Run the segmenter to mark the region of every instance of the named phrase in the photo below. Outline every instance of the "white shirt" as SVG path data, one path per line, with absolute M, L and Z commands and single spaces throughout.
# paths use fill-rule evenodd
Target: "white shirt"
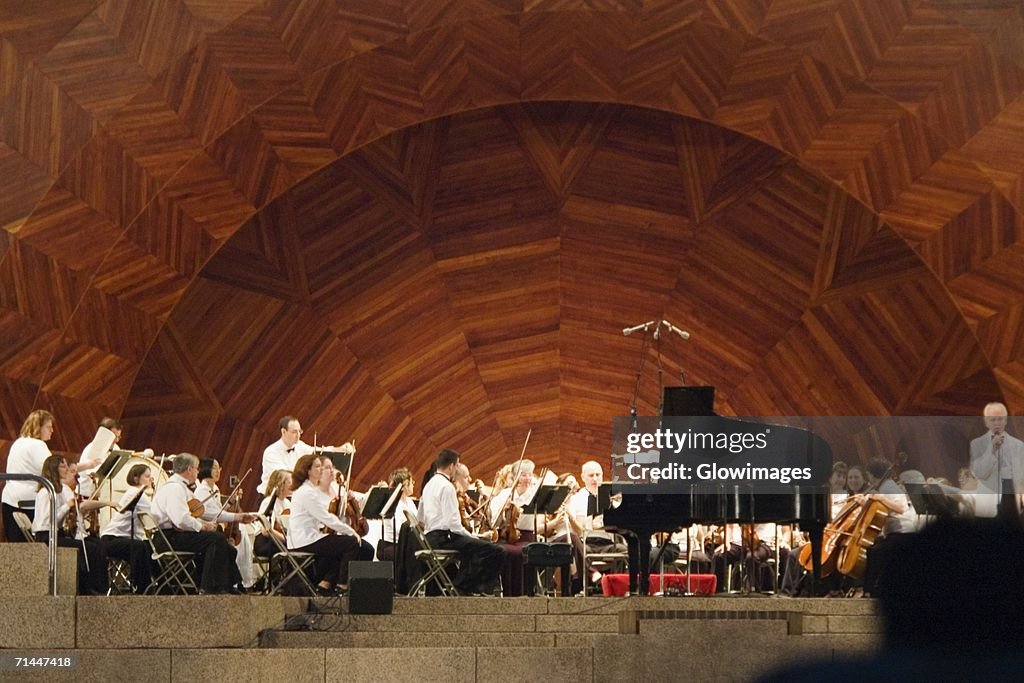
M 577 493 L 572 496 L 569 501 L 568 508 L 569 513 L 573 515 L 585 530 L 599 529 L 603 529 L 603 514 L 592 517 L 588 515 L 588 508 L 591 495 L 589 491 L 585 488 L 581 488 Z
M 441 530 L 470 536 L 469 532 L 462 526 L 455 487 L 450 478 L 438 471 L 427 483 L 423 491 L 418 512 L 418 517 L 424 528 L 424 533 Z
M 49 490 L 44 487 L 40 487 L 35 496 L 35 511 L 32 526 L 32 533 L 49 532 L 49 518 L 51 507 Z M 75 494 L 66 484 L 62 484 L 62 488 L 58 492 L 58 504 L 56 521 L 58 532 L 71 508 Z
M 141 523 L 138 518 L 139 513 L 149 513 L 151 509 L 151 501 L 148 495 L 142 494 L 133 511 L 118 512 L 117 510 L 112 511 L 110 519 L 101 532 L 101 536 L 131 537 L 132 529 L 132 518 L 135 517 L 134 523 L 136 540 L 147 540 Z M 134 486 L 125 491 L 118 503 L 118 509 L 122 508 L 131 502 L 139 492 L 140 487 Z
M 901 533 L 911 533 L 917 531 L 919 526 L 919 519 L 905 492 L 891 479 L 886 479 L 878 488 L 877 494 L 886 500 L 892 507 L 888 509 L 889 515 L 886 520 L 884 534 Z M 895 512 L 900 507 L 904 507 L 902 512 Z
M 313 448 L 299 439 L 291 450 L 286 447 L 283 440 L 279 440 L 267 446 L 263 454 L 261 480 L 256 490 L 261 494 L 268 494 L 266 488 L 272 473 L 277 470 L 293 471 L 297 461 L 301 456 L 313 453 Z
M 176 529 L 184 531 L 202 531 L 202 523 L 197 519 L 192 517 L 188 507 L 188 502 L 195 497 L 188 488 L 188 482 L 179 474 L 173 474 L 164 484 L 159 487 L 153 497 L 150 512 L 159 526 L 163 529 Z
M 292 495 L 291 511 L 287 536 L 288 549 L 300 549 L 319 540 L 327 535 L 321 528 L 326 527 L 345 535 L 357 536 L 355 530 L 327 511 L 332 498 L 307 480 Z
M 235 513 L 226 511 L 221 512 L 223 507 L 219 488 L 215 485 L 212 487 L 205 482 L 198 482 L 193 496 L 204 504 L 204 509 L 201 519 L 208 521 L 215 521 L 219 523 L 230 523 L 235 521 L 239 521 L 243 517 L 243 513 Z
M 28 437 L 20 437 L 12 443 L 9 451 L 7 463 L 7 473 L 14 474 L 41 474 L 43 462 L 52 454 L 45 442 L 39 439 Z M 4 503 L 13 507 L 19 507 L 20 501 L 35 500 L 38 486 L 36 481 L 6 481 L 0 499 Z
M 396 505 L 393 519 L 386 519 L 382 520 L 382 540 L 396 544 L 395 531 L 401 529 L 402 525 L 406 523 L 406 517 L 405 512 L 407 511 L 415 517 L 418 513 L 417 507 L 415 501 L 403 495 L 399 499 Z

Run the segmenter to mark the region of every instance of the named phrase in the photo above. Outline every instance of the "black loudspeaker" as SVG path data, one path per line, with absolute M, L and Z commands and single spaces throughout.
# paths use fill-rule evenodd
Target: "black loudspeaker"
M 353 614 L 391 614 L 393 610 L 394 586 L 394 576 L 393 563 L 388 561 L 354 561 L 349 563 L 349 612 Z

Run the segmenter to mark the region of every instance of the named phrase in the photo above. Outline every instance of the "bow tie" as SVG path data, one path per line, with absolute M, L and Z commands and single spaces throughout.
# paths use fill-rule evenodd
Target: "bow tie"
M 292 448 L 288 448 L 286 451 L 287 453 L 291 453 L 294 452 L 295 448 L 293 446 Z

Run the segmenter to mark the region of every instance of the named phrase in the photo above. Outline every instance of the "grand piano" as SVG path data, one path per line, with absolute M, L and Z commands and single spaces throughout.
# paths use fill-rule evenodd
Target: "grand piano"
M 649 591 L 651 535 L 661 532 L 670 533 L 693 524 L 762 523 L 798 524 L 810 536 L 814 563 L 813 580 L 816 584 L 820 577 L 820 563 L 823 532 L 831 513 L 829 489 L 824 485 L 789 485 L 784 493 L 757 493 L 749 486 L 692 484 L 686 492 L 674 493 L 631 493 L 629 484 L 613 484 L 614 490 L 622 494 L 622 503 L 603 512 L 605 529 L 623 534 L 629 547 L 629 589 L 631 594 L 647 595 Z M 814 466 L 819 470 L 828 471 L 832 451 L 824 440 L 810 432 L 794 427 L 770 425 L 771 432 L 794 446 L 793 452 L 786 454 L 790 464 Z M 665 389 L 663 416 L 714 416 L 714 387 L 672 387 Z M 754 423 L 718 416 L 724 428 L 748 433 L 759 426 Z

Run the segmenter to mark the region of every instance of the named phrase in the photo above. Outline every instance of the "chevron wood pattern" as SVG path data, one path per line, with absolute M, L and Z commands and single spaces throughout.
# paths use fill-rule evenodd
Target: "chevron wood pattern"
M 723 412 L 857 414 L 970 412 L 999 396 L 1024 412 L 1020 237 L 1024 195 L 1024 14 L 1006 3 L 917 0 L 189 0 L 41 0 L 0 5 L 0 316 L 1 440 L 12 439 L 24 414 L 34 406 L 56 409 L 61 424 L 54 446 L 77 452 L 104 413 L 125 416 L 133 444 L 220 454 L 231 471 L 256 462 L 281 413 L 294 412 L 327 440 L 358 438 L 365 484 L 403 463 L 421 471 L 439 446 L 455 445 L 483 475 L 513 456 L 531 426 L 536 461 L 569 470 L 607 450 L 608 420 L 628 407 L 640 354 L 639 340 L 621 337 L 623 325 L 665 316 L 693 332 L 691 341 L 662 340 L 664 376 L 717 384 Z M 639 394 L 641 411 L 657 410 L 657 391 L 649 378 Z

